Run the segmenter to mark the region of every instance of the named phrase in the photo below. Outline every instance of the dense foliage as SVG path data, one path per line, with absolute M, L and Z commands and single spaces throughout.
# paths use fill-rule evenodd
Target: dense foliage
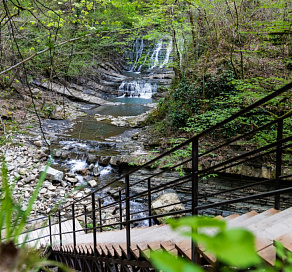
M 174 65 L 177 76 L 171 91 L 159 104 L 157 111 L 152 116 L 150 122 L 155 120 L 154 131 L 164 135 L 169 135 L 177 132 L 177 135 L 185 135 L 198 133 L 230 116 L 246 106 L 251 104 L 271 92 L 291 81 L 292 77 L 291 66 L 292 49 L 291 28 L 291 4 L 283 1 L 272 2 L 263 0 L 264 1 L 216 1 L 210 2 L 200 1 L 190 1 L 180 2 L 173 6 L 173 18 L 172 33 L 173 39 L 176 43 L 174 55 L 176 61 Z M 269 120 L 274 120 L 291 110 L 291 93 L 286 94 L 256 111 L 227 126 L 216 134 L 222 138 L 233 136 L 259 126 Z M 268 142 L 274 132 L 268 131 L 263 141 Z M 291 123 L 287 123 L 286 128 L 291 127 Z

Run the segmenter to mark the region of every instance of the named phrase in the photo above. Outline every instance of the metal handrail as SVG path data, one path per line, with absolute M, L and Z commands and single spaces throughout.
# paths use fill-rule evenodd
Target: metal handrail
M 280 188 L 280 181 L 292 177 L 292 174 L 282 175 L 282 152 L 291 146 L 292 136 L 283 137 L 283 122 L 292 116 L 292 111 L 286 114 L 257 128 L 212 147 L 206 151 L 199 152 L 199 145 L 204 136 L 225 125 L 233 121 L 247 113 L 255 109 L 292 88 L 292 82 L 263 98 L 226 119 L 200 133 L 142 165 L 122 175 L 116 179 L 73 202 L 73 204 L 66 205 L 52 213 L 58 215 L 59 233 L 51 234 L 51 223 L 49 223 L 50 231 L 50 242 L 55 237 L 59 235 L 60 239 L 60 250 L 62 250 L 62 235 L 67 234 L 73 234 L 73 241 L 74 251 L 76 254 L 76 233 L 81 231 L 75 229 L 75 222 L 73 225 L 73 231 L 61 231 L 61 223 L 71 219 L 74 223 L 77 216 L 85 215 L 85 232 L 92 230 L 94 250 L 94 256 L 97 257 L 96 245 L 97 245 L 96 233 L 106 227 L 118 227 L 121 229 L 125 227 L 127 251 L 128 258 L 131 257 L 130 249 L 131 241 L 131 225 L 138 223 L 143 220 L 147 220 L 149 225 L 152 226 L 152 220 L 162 217 L 183 214 L 189 214 L 196 215 L 200 211 L 241 202 L 275 196 L 274 203 L 274 207 L 279 209 L 280 205 L 280 195 L 287 193 L 292 191 L 292 187 L 284 188 Z M 219 173 L 225 170 L 250 161 L 270 155 L 275 157 L 275 169 L 276 173 L 274 177 L 224 190 L 207 194 L 202 196 L 199 191 L 199 179 L 211 173 Z M 230 158 L 204 169 L 199 169 L 199 160 L 210 154 L 230 145 L 235 142 L 246 137 L 249 137 L 274 125 L 277 125 L 277 135 L 273 142 L 264 146 L 257 148 L 240 155 Z M 152 215 L 151 201 L 154 194 L 166 189 L 185 184 L 191 182 L 191 198 L 175 203 L 163 205 L 159 208 L 165 208 L 180 203 L 191 203 L 191 208 L 160 214 Z M 130 181 L 131 175 L 144 168 L 159 162 L 160 160 L 189 145 L 192 144 L 191 156 L 166 169 L 162 169 L 158 173 L 150 174 L 147 178 L 143 178 L 137 181 Z M 232 199 L 204 205 L 199 205 L 199 201 L 213 196 L 236 192 L 243 189 L 266 183 L 269 182 L 275 184 L 275 190 L 243 197 L 236 197 Z M 191 171 L 188 175 L 163 182 L 154 186 L 152 182 L 161 175 L 167 171 L 182 167 L 191 162 Z M 124 180 L 125 188 L 118 189 L 118 198 L 108 204 L 102 205 L 102 200 L 106 197 L 96 198 L 96 194 L 100 192 L 121 180 Z M 110 220 L 114 220 L 118 217 L 103 218 L 102 211 L 113 206 L 118 207 L 119 213 L 119 221 L 109 222 Z M 142 198 L 146 199 L 145 208 L 135 212 L 131 211 L 131 201 Z M 130 192 L 131 186 L 135 186 L 142 183 L 147 183 L 145 190 L 133 194 Z M 84 212 L 75 212 L 74 205 L 80 205 L 84 206 Z M 192 246 L 192 260 L 196 261 L 196 247 Z M 139 218 L 131 218 L 131 216 L 141 213 L 147 213 Z M 62 218 L 60 214 L 60 209 L 66 212 L 66 218 Z M 91 228 L 88 227 L 88 217 L 91 216 L 92 224 Z M 91 207 L 91 211 L 87 210 L 89 204 Z M 122 197 L 122 191 L 125 193 Z

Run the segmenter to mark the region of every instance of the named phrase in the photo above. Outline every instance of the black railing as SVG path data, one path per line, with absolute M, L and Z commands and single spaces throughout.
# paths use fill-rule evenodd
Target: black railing
M 92 237 L 94 256 L 98 256 L 97 247 L 97 233 L 108 230 L 125 228 L 125 241 L 127 250 L 127 259 L 131 260 L 131 229 L 143 223 L 150 226 L 159 218 L 182 215 L 196 215 L 210 209 L 214 213 L 218 214 L 223 210 L 234 209 L 229 205 L 247 202 L 250 207 L 260 208 L 259 200 L 267 199 L 267 206 L 271 205 L 280 210 L 281 196 L 291 192 L 292 188 L 287 181 L 292 177 L 289 167 L 292 168 L 291 154 L 292 136 L 285 127 L 291 123 L 291 108 L 281 113 L 282 115 L 274 120 L 263 123 L 254 129 L 247 127 L 246 132 L 221 141 L 215 138 L 219 130 L 230 124 L 240 117 L 255 113 L 256 109 L 264 109 L 266 104 L 273 99 L 284 95 L 291 96 L 292 83 L 290 83 L 214 126 L 211 127 L 142 165 L 116 179 L 69 205 L 65 205 L 51 214 L 58 231 L 52 231 L 52 224 L 49 220 L 49 229 L 50 243 L 60 245 L 59 250 L 62 254 L 62 245 L 71 243 L 74 249 L 74 254 L 77 254 L 76 247 L 78 243 L 77 234 L 83 231 Z M 232 188 L 213 188 L 210 193 L 204 193 L 204 183 L 212 179 L 212 175 L 224 174 L 231 172 L 247 176 L 254 164 L 270 164 L 265 168 L 269 173 L 261 173 L 260 180 L 248 182 Z M 179 204 L 185 205 L 183 210 L 163 212 L 157 215 L 157 209 L 152 209 L 151 202 L 162 192 L 169 189 L 181 190 L 186 191 L 184 196 L 179 195 L 181 199 L 174 203 L 162 205 L 158 208 L 167 208 Z M 274 131 L 275 139 L 269 139 L 264 143 L 258 144 L 259 133 L 265 134 L 266 130 Z M 103 202 L 110 196 L 105 193 L 106 189 L 120 185 L 122 180 L 125 187 L 116 189 L 110 202 Z M 250 192 L 245 189 L 251 190 L 256 186 L 263 186 L 265 183 L 275 188 L 264 192 Z M 233 150 L 232 145 L 244 139 L 248 144 L 245 150 Z M 63 231 L 62 223 L 72 220 L 73 231 Z M 75 220 L 84 216 L 84 222 L 83 230 L 76 229 Z M 183 170 L 183 176 L 164 177 L 179 168 Z M 192 260 L 196 261 L 196 248 L 193 244 L 192 253 Z M 133 207 L 138 200 L 142 208 L 134 211 Z M 282 204 L 288 207 L 291 203 L 286 198 Z M 206 148 L 207 143 L 213 143 L 207 151 L 201 149 Z M 145 175 L 144 168 L 148 171 L 146 177 L 137 178 L 137 176 Z M 69 233 L 72 240 L 65 238 Z M 183 154 L 180 158 L 178 154 L 179 150 Z M 236 172 L 241 165 L 241 172 Z M 66 215 L 61 217 L 61 211 Z M 188 155 L 187 149 L 191 149 Z M 177 162 L 173 163 L 174 158 Z

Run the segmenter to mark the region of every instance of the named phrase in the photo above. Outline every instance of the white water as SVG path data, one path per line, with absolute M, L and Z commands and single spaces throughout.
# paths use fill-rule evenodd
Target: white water
M 76 159 L 72 159 L 72 160 L 67 161 L 67 163 L 70 167 L 70 172 L 75 173 L 78 171 L 80 171 L 88 167 L 88 165 L 85 160 Z
M 143 38 L 141 41 L 137 39 L 134 44 L 133 49 L 135 56 L 135 63 L 134 61 L 132 68 L 131 66 L 130 72 L 135 72 L 136 70 L 136 69 L 138 62 L 142 56 L 144 47 L 144 45 Z M 138 72 L 141 70 L 141 67 L 139 67 Z
M 144 80 L 134 80 L 132 81 L 123 81 L 118 90 L 118 92 L 119 96 L 136 97 L 144 98 L 148 99 L 152 97 L 153 93 L 157 93 L 157 84 L 153 83 L 147 82 Z
M 157 67 L 159 63 L 159 54 L 162 48 L 163 43 L 161 39 L 156 45 L 155 43 L 155 47 L 150 59 L 150 70 L 151 70 Z
M 129 59 L 132 64 L 128 72 L 139 74 L 146 69 L 147 72 L 151 72 L 155 69 L 161 69 L 167 65 L 170 61 L 172 49 L 172 40 L 165 40 L 161 39 L 157 42 L 151 47 L 147 49 L 146 42 L 143 41 L 143 39 L 137 39 L 134 44 L 132 50 L 129 54 Z M 132 81 L 127 80 L 122 82 L 118 89 L 118 95 L 121 97 L 137 97 L 141 98 L 148 99 L 152 98 L 152 95 L 157 92 L 157 84 L 143 78 L 139 79 L 134 76 Z
M 172 50 L 172 40 L 164 40 L 162 39 L 155 43 L 153 47 L 147 48 L 143 39 L 137 39 L 134 44 L 132 50 L 129 54 L 129 59 L 132 64 L 128 72 L 140 73 L 144 66 L 148 71 L 154 69 L 158 67 L 161 69 L 162 68 L 169 63 Z
M 162 68 L 169 63 L 170 57 L 170 55 L 172 51 L 173 46 L 172 44 L 172 40 L 170 40 L 169 44 L 168 44 L 166 53 L 165 58 L 163 62 L 159 67 L 160 69 Z

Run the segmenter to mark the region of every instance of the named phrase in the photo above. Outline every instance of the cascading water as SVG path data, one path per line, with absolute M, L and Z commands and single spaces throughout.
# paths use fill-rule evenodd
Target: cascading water
M 162 68 L 169 63 L 172 50 L 172 40 L 165 40 L 161 39 L 152 46 L 150 45 L 142 39 L 137 39 L 134 44 L 131 52 L 128 52 L 128 57 L 130 65 L 128 69 L 129 72 L 139 73 L 141 72 L 149 72 L 157 67 L 161 69 Z
M 163 43 L 161 39 L 155 46 L 155 47 L 150 59 L 150 70 L 151 70 L 157 67 L 159 63 L 159 54 L 162 48 Z
M 172 51 L 173 45 L 172 46 L 172 41 L 171 39 L 167 47 L 165 57 L 163 63 L 159 66 L 160 70 L 162 68 L 169 63 L 170 57 Z
M 119 96 L 138 97 L 147 99 L 152 97 L 153 93 L 157 93 L 157 84 L 155 83 L 146 82 L 145 80 L 135 80 L 131 81 L 123 81 L 118 90 Z
M 152 97 L 153 94 L 157 92 L 157 83 L 144 78 L 155 71 L 159 73 L 159 70 L 165 67 L 171 60 L 172 44 L 172 40 L 160 40 L 151 46 L 149 42 L 143 41 L 143 39 L 137 39 L 134 44 L 131 52 L 128 53 L 128 58 L 131 65 L 128 71 L 128 75 L 130 73 L 141 74 L 139 78 L 136 76 L 132 79 L 127 80 L 122 82 L 118 89 L 119 96 L 136 97 L 144 98 L 148 99 Z
M 137 71 L 138 62 L 142 56 L 144 48 L 144 43 L 142 39 L 141 41 L 137 39 L 134 44 L 133 47 L 133 54 L 132 58 L 133 60 L 135 56 L 135 61 L 134 61 L 132 66 L 130 70 L 130 72 L 134 72 Z M 140 65 L 138 69 L 138 72 L 140 72 L 142 66 Z

